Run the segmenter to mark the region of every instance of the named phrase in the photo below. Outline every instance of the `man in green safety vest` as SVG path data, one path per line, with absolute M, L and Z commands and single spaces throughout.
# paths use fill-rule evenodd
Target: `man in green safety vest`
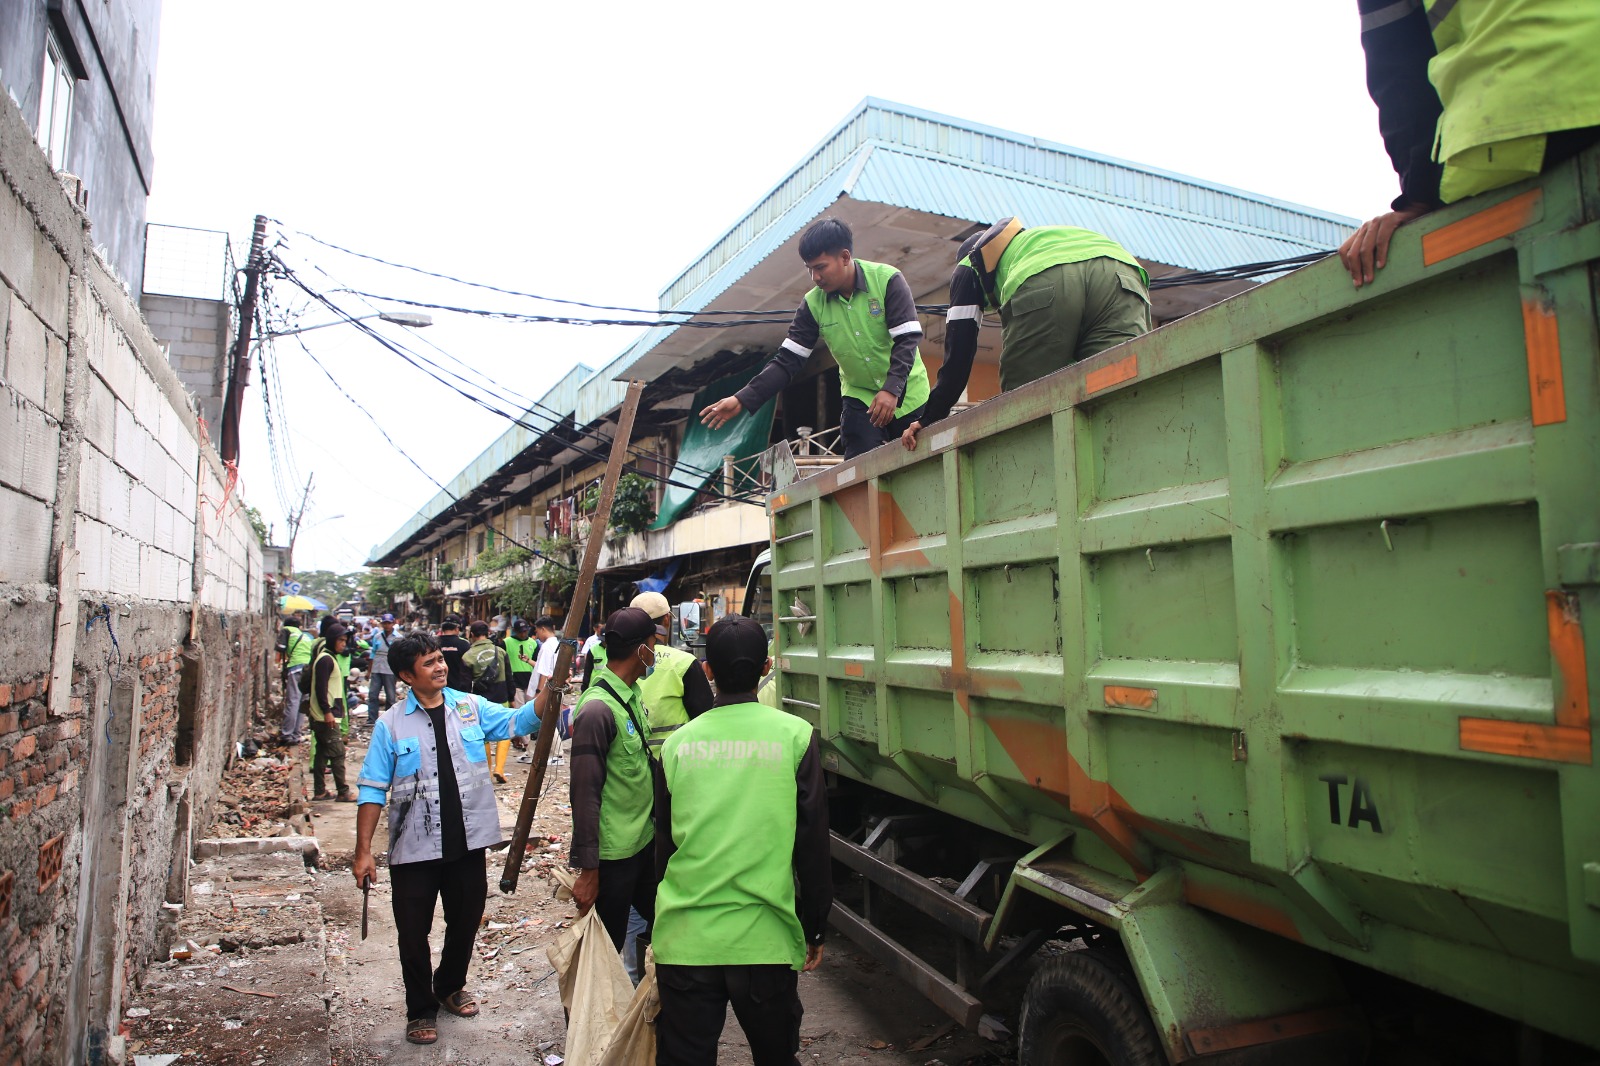
M 513 701 L 519 701 L 524 698 L 537 661 L 538 645 L 531 637 L 531 626 L 525 618 L 517 618 L 511 626 L 509 635 L 505 638 L 504 647 L 509 665 Z
M 664 740 L 679 728 L 711 707 L 715 697 L 698 659 L 691 652 L 673 647 L 664 641 L 655 646 L 655 668 L 639 683 L 647 718 L 648 744 L 657 755 Z M 637 594 L 629 606 L 643 610 L 658 628 L 670 630 L 672 611 L 667 599 L 658 591 Z
M 346 630 L 341 624 L 334 623 L 326 627 L 310 667 L 309 710 L 315 741 L 312 769 L 314 790 L 313 799 L 319 801 L 335 799 L 341 802 L 355 802 L 355 796 L 347 786 L 345 776 L 345 745 L 341 725 L 347 714 L 345 679 L 336 659 L 345 648 Z M 330 771 L 337 794 L 327 793 L 325 786 L 326 774 Z
M 951 278 L 946 319 L 945 358 L 923 413 L 902 432 L 902 444 L 913 451 L 922 428 L 946 417 L 967 386 L 976 352 L 981 318 L 986 311 L 999 311 L 1003 334 L 999 372 L 1001 389 L 1009 391 L 1151 330 L 1149 279 L 1139 262 L 1117 242 L 1091 230 L 1059 225 L 1028 228 L 1015 217 L 1004 219 L 962 243 Z
M 311 633 L 305 631 L 305 620 L 302 614 L 290 614 L 276 641 L 276 650 L 283 664 L 284 709 L 280 729 L 280 738 L 283 743 L 292 743 L 299 737 L 302 715 L 304 668 L 310 663 L 315 639 Z
M 607 663 L 594 672 L 591 686 L 580 696 L 572 722 L 570 795 L 573 825 L 569 861 L 578 874 L 572 893 L 582 913 L 593 905 L 618 951 L 623 945 L 631 905 L 647 923 L 653 922 L 655 891 L 652 759 L 646 740 L 646 718 L 638 684 L 655 665 L 656 645 L 667 637 L 642 610 L 630 607 L 616 611 L 606 620 Z
M 817 736 L 809 722 L 758 703 L 755 689 L 771 666 L 766 635 L 759 623 L 744 616 L 726 616 L 710 628 L 705 663 L 719 692 L 715 707 L 675 732 L 663 745 L 656 809 L 664 831 L 656 849 L 661 874 L 653 942 L 661 1008 L 656 1020 L 658 1063 L 673 1066 L 712 1066 L 729 1003 L 746 1034 L 755 1066 L 794 1064 L 802 1015 L 797 977 L 820 964 L 832 893 L 826 789 Z
M 703 423 L 716 430 L 743 411 L 756 411 L 791 382 L 821 339 L 839 366 L 842 394 L 840 433 L 846 460 L 898 437 L 921 409 L 929 393 L 928 377 L 917 346 L 923 334 L 911 289 L 900 271 L 889 265 L 854 259 L 851 228 L 840 220 L 826 217 L 805 230 L 798 249 L 814 285 L 795 314 L 782 347 L 760 372 L 734 395 L 707 406 L 701 413 Z
M 1390 210 L 1364 223 L 1338 250 L 1357 288 L 1373 280 L 1375 270 L 1384 266 L 1393 232 L 1400 225 L 1448 203 L 1532 177 L 1600 140 L 1600 84 L 1595 57 L 1600 55 L 1600 4 L 1565 0 L 1358 0 L 1369 93 L 1378 109 L 1380 133 L 1402 187 Z

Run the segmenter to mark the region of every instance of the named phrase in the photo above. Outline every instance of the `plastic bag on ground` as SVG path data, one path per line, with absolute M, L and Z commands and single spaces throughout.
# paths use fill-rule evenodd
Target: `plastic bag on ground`
M 623 1020 L 635 992 L 621 959 L 595 910 L 591 908 L 547 950 L 547 957 L 557 972 L 562 1003 L 568 1014 L 567 1033 L 565 1048 L 567 1066 L 598 1066 L 605 1054 L 613 1033 Z

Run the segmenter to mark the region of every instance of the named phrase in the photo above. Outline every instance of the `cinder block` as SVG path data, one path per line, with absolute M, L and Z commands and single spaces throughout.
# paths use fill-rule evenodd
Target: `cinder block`
M 25 424 L 30 415 L 36 415 L 36 410 L 26 403 L 16 391 L 6 386 L 0 386 L 0 483 L 19 490 L 22 486 L 26 440 Z
M 166 402 L 150 373 L 141 364 L 136 364 L 134 372 L 134 396 L 130 405 L 136 418 L 143 427 L 152 431 L 158 426 L 159 416 L 159 407 Z
M 46 502 L 54 502 L 58 481 L 58 460 L 60 441 L 60 430 L 58 425 L 47 420 L 41 411 L 25 407 L 24 431 L 25 437 L 22 490 Z
M 159 553 L 151 545 L 141 544 L 138 548 L 140 581 L 137 594 L 144 599 L 161 599 Z
M 135 400 L 136 377 L 140 369 L 137 358 L 126 338 L 108 316 L 105 322 L 105 356 L 102 374 L 115 395 L 126 405 L 132 406 Z
M 55 418 L 60 421 L 64 416 L 65 388 L 67 353 L 65 342 L 58 336 L 51 334 L 46 339 L 46 359 L 44 388 L 45 394 L 45 409 Z
M 88 401 L 84 410 L 85 423 L 84 428 L 85 437 L 103 452 L 108 453 L 114 452 L 116 421 L 116 401 L 108 386 L 96 373 L 87 374 Z
M 80 586 L 83 591 L 101 591 L 106 589 L 109 583 L 109 530 L 104 525 L 85 515 L 79 514 L 76 520 L 75 545 L 79 554 Z
M 92 443 L 86 442 L 82 446 L 80 457 L 79 483 L 77 508 L 82 515 L 97 516 L 102 513 L 100 464 L 107 461 L 99 450 Z
M 129 533 L 143 545 L 154 545 L 157 499 L 147 486 L 141 483 L 137 483 L 132 486 L 130 493 L 130 520 Z
M 14 389 L 41 408 L 45 408 L 45 391 L 47 352 L 43 324 L 14 293 L 10 295 L 9 322 L 5 342 L 4 376 Z
M 30 284 L 33 274 L 34 233 L 36 229 L 29 213 L 8 184 L 0 181 L 0 274 L 12 289 L 22 289 Z
M 175 553 L 174 536 L 174 522 L 175 516 L 172 508 L 163 501 L 158 500 L 155 509 L 153 544 L 163 552 Z
M 44 503 L 4 487 L 0 487 L 0 514 L 6 515 L 6 520 L 0 523 L 0 581 L 16 583 L 40 583 L 45 581 L 48 569 L 49 543 L 52 516 L 50 507 Z
M 39 316 L 57 337 L 64 337 L 67 331 L 68 288 L 70 274 L 66 262 L 42 232 L 35 230 L 32 285 L 28 294 L 30 302 Z
M 130 504 L 131 481 L 123 470 L 114 463 L 101 464 L 100 511 L 99 518 L 109 526 L 125 535 L 131 527 Z

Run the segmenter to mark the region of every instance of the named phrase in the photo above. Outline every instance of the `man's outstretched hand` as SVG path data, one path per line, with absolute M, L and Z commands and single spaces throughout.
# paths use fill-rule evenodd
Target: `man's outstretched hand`
M 1409 205 L 1403 208 L 1385 213 L 1363 223 L 1339 248 L 1338 254 L 1357 288 L 1372 282 L 1376 271 L 1386 265 L 1390 240 L 1398 227 L 1427 213 L 1429 208 L 1418 205 Z
M 901 442 L 907 451 L 914 451 L 917 445 L 919 433 L 923 424 L 919 421 L 914 421 L 904 430 L 901 436 Z
M 729 421 L 743 412 L 742 404 L 736 397 L 730 396 L 705 407 L 700 413 L 701 421 L 708 427 L 714 430 L 719 429 Z

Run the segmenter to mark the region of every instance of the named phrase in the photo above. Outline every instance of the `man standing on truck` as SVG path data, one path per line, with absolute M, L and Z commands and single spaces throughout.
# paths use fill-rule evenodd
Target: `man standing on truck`
M 999 373 L 1002 391 L 1009 391 L 1151 330 L 1149 277 L 1137 260 L 1118 243 L 1094 231 L 1068 226 L 1025 227 L 1019 218 L 1006 218 L 962 243 L 950 282 L 945 341 L 945 359 L 923 412 L 901 433 L 902 444 L 913 451 L 922 428 L 946 417 L 967 386 L 976 352 L 981 316 L 988 311 L 999 311 L 1003 334 Z
M 630 607 L 613 612 L 605 626 L 606 664 L 596 669 L 591 686 L 580 697 L 572 725 L 570 796 L 573 822 L 570 861 L 578 876 L 572 891 L 581 913 L 594 906 L 616 949 L 622 950 L 631 905 L 647 923 L 653 922 L 656 887 L 654 852 L 652 757 L 646 743 L 646 719 L 638 682 L 655 664 L 655 645 L 665 637 L 644 611 Z
M 840 220 L 826 217 L 805 230 L 798 250 L 814 284 L 795 314 L 779 353 L 740 391 L 701 410 L 702 421 L 714 431 L 742 412 L 757 410 L 791 382 L 821 340 L 838 364 L 843 395 L 839 429 L 847 460 L 895 439 L 920 411 L 928 395 L 928 377 L 917 347 L 924 331 L 918 319 L 913 294 L 901 271 L 889 265 L 854 259 L 851 228 Z
M 1525 0 L 1358 0 L 1369 93 L 1378 108 L 1380 132 L 1402 188 L 1389 211 L 1362 224 L 1338 251 L 1357 288 L 1373 280 L 1375 270 L 1384 266 L 1393 232 L 1400 225 L 1448 203 L 1530 178 L 1600 141 L 1600 81 L 1594 62 L 1600 54 L 1600 4 Z
M 516 733 L 537 734 L 540 725 L 531 704 L 516 711 L 447 687 L 448 668 L 435 637 L 423 632 L 396 641 L 389 652 L 392 668 L 410 688 L 407 699 L 378 718 L 360 774 L 353 875 L 362 888 L 376 880 L 377 869 L 370 845 L 385 802 L 389 809 L 389 873 L 406 1005 L 406 1040 L 422 1045 L 436 1042 L 438 1009 L 469 1019 L 480 1011 L 465 985 L 487 893 L 486 849 L 503 843 L 499 813 L 487 766 L 485 744 Z M 438 967 L 432 967 L 429 937 L 436 902 L 442 902 L 446 930 Z
M 756 702 L 756 685 L 771 668 L 766 633 L 755 620 L 731 614 L 715 623 L 708 632 L 706 665 L 720 691 L 714 707 L 671 735 L 662 748 L 662 773 L 657 788 L 658 816 L 671 833 L 657 842 L 657 866 L 662 872 L 654 940 L 661 1008 L 656 1020 L 658 1066 L 713 1066 L 729 1002 L 748 1039 L 755 1066 L 793 1065 L 803 1010 L 798 994 L 798 971 L 814 969 L 822 960 L 826 921 L 832 902 L 826 791 L 817 735 L 809 723 Z
M 640 681 L 640 689 L 647 716 L 648 742 L 653 752 L 658 753 L 664 740 L 687 722 L 710 708 L 715 698 L 700 662 L 693 653 L 662 642 L 655 647 L 655 668 Z M 643 592 L 634 597 L 630 606 L 643 610 L 660 630 L 669 629 L 671 622 L 671 606 L 659 592 Z

